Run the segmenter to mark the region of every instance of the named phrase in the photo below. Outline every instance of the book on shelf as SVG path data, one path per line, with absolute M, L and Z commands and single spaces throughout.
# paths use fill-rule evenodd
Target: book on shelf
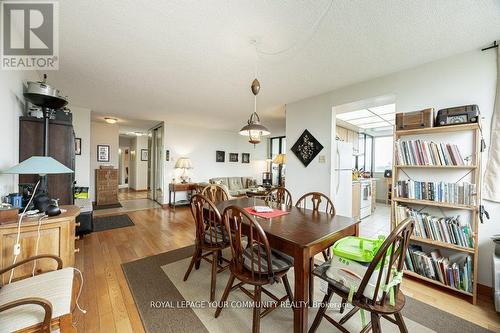
M 428 182 L 412 180 L 401 180 L 396 182 L 395 191 L 396 197 L 419 200 L 424 200 L 447 203 L 453 204 L 475 206 L 476 204 L 476 185 L 468 182 L 456 183 L 434 182 Z
M 472 249 L 474 248 L 473 230 L 468 222 L 461 221 L 460 215 L 449 217 L 437 217 L 424 212 L 419 212 L 418 210 L 402 205 L 395 205 L 395 220 L 397 225 L 405 219 L 409 217 L 413 218 L 415 222 L 414 235 L 416 237 L 438 241 Z
M 472 260 L 470 256 L 462 253 L 448 257 L 443 257 L 438 249 L 434 249 L 428 253 L 424 252 L 422 247 L 417 245 L 410 245 L 405 256 L 405 269 L 411 271 L 420 275 L 439 282 L 450 287 L 472 293 L 473 291 L 473 286 Z
M 455 144 L 430 142 L 421 140 L 396 140 L 395 143 L 396 152 L 395 157 L 397 165 L 418 165 L 441 166 L 465 166 L 466 164 L 457 145 Z

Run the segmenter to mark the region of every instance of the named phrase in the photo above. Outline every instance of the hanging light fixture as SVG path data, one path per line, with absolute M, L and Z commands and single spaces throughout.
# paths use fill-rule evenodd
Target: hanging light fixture
M 260 90 L 260 83 L 256 77 L 252 82 L 251 87 L 252 92 L 254 95 L 254 111 L 251 115 L 246 125 L 240 130 L 239 134 L 245 136 L 249 137 L 249 142 L 255 145 L 261 142 L 261 137 L 269 135 L 270 131 L 264 126 L 260 123 L 260 119 L 257 113 L 257 95 Z

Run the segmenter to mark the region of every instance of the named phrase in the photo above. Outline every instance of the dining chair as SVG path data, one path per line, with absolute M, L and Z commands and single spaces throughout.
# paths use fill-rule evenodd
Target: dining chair
M 230 292 L 238 288 L 254 301 L 252 331 L 255 333 L 260 331 L 260 320 L 288 299 L 292 303 L 293 299 L 293 294 L 286 274 L 292 266 L 292 258 L 284 253 L 270 248 L 269 242 L 262 228 L 250 214 L 240 207 L 232 205 L 225 209 L 223 215 L 226 231 L 229 235 L 232 258 L 229 266 L 231 274 L 214 317 L 219 317 Z M 283 282 L 287 294 L 283 297 L 279 298 L 263 287 L 277 282 Z M 276 302 L 265 308 L 261 302 L 261 293 L 264 293 Z M 255 286 L 253 293 L 243 286 L 247 284 Z M 246 245 L 243 241 L 243 228 L 246 236 Z M 235 279 L 241 281 L 233 286 Z
M 292 206 L 293 202 L 291 193 L 284 187 L 277 187 L 267 192 L 265 199 L 266 204 L 273 203 L 280 206 L 283 205 L 290 207 Z
M 217 184 L 209 184 L 211 185 L 207 185 L 202 191 L 201 194 L 205 196 L 212 202 L 215 204 L 221 203 L 220 202 L 229 200 L 229 195 L 223 187 Z
M 315 269 L 313 274 L 328 282 L 328 290 L 322 301 L 321 306 L 308 333 L 315 333 L 323 318 L 325 318 L 342 332 L 349 332 L 343 326 L 357 311 L 366 311 L 370 312 L 371 321 L 363 327 L 361 332 L 368 332 L 371 328 L 374 333 L 381 333 L 380 318 L 383 317 L 399 327 L 400 332 L 408 332 L 401 313 L 405 303 L 405 297 L 400 288 L 404 261 L 410 238 L 414 228 L 414 220 L 410 218 L 400 223 L 391 233 L 384 242 L 368 267 L 357 290 L 352 292 L 340 282 L 330 278 L 325 274 L 332 262 L 327 262 Z M 343 300 L 339 311 L 343 313 L 347 301 L 355 307 L 337 322 L 326 314 L 326 307 L 329 303 L 333 294 L 339 295 Z M 366 291 L 367 286 L 374 273 L 377 278 L 373 293 Z M 362 312 L 362 323 L 364 316 Z
M 229 263 L 229 260 L 222 257 L 222 250 L 229 247 L 229 238 L 222 223 L 221 215 L 213 202 L 203 195 L 195 194 L 191 199 L 191 210 L 195 223 L 196 232 L 195 247 L 193 255 L 187 271 L 184 277 L 184 281 L 187 280 L 194 266 L 198 270 L 202 258 L 211 263 L 212 267 L 211 278 L 210 301 L 214 301 L 215 297 L 216 283 L 216 275 L 221 272 L 227 269 L 229 265 L 221 266 L 224 262 Z M 211 259 L 207 258 L 211 256 Z

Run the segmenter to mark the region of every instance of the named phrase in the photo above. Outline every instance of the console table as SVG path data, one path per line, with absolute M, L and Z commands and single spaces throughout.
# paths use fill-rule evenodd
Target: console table
M 188 201 L 184 202 L 176 203 L 176 192 L 191 192 L 191 195 L 193 191 L 197 190 L 198 186 L 198 184 L 194 183 L 170 183 L 169 186 L 169 207 L 173 208 L 175 211 L 175 207 L 177 206 L 189 204 L 189 202 Z
M 38 254 L 50 254 L 58 256 L 63 260 L 63 267 L 69 267 L 74 266 L 75 258 L 75 253 L 80 250 L 75 248 L 75 235 L 76 217 L 80 214 L 80 210 L 77 206 L 71 205 L 60 206 L 66 211 L 57 216 L 44 219 L 40 228 L 40 236 Z M 36 249 L 37 232 L 39 217 L 27 218 L 25 217 L 22 222 L 20 238 L 21 252 L 17 259 L 18 262 L 24 259 L 34 256 Z M 17 221 L 13 219 L 12 223 L 0 224 L 0 268 L 8 266 L 12 264 L 13 256 L 13 248 L 16 242 L 17 228 Z M 38 261 L 36 271 L 39 273 L 56 269 L 56 264 L 52 261 L 42 259 Z M 30 276 L 32 272 L 32 265 L 28 264 L 15 269 L 14 279 Z M 2 277 L 2 285 L 8 281 L 10 274 L 4 274 Z

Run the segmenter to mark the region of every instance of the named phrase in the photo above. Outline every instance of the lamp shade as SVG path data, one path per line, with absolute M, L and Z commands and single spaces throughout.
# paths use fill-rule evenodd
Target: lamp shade
M 193 169 L 192 164 L 190 159 L 186 157 L 182 157 L 178 159 L 175 165 L 175 168 L 180 169 Z
M 60 174 L 73 173 L 74 171 L 70 169 L 53 158 L 46 156 L 32 156 L 19 164 L 6 170 L 2 171 L 2 173 L 7 174 L 36 174 L 40 175 L 55 174 Z
M 274 164 L 286 164 L 286 154 L 278 154 L 272 162 Z

